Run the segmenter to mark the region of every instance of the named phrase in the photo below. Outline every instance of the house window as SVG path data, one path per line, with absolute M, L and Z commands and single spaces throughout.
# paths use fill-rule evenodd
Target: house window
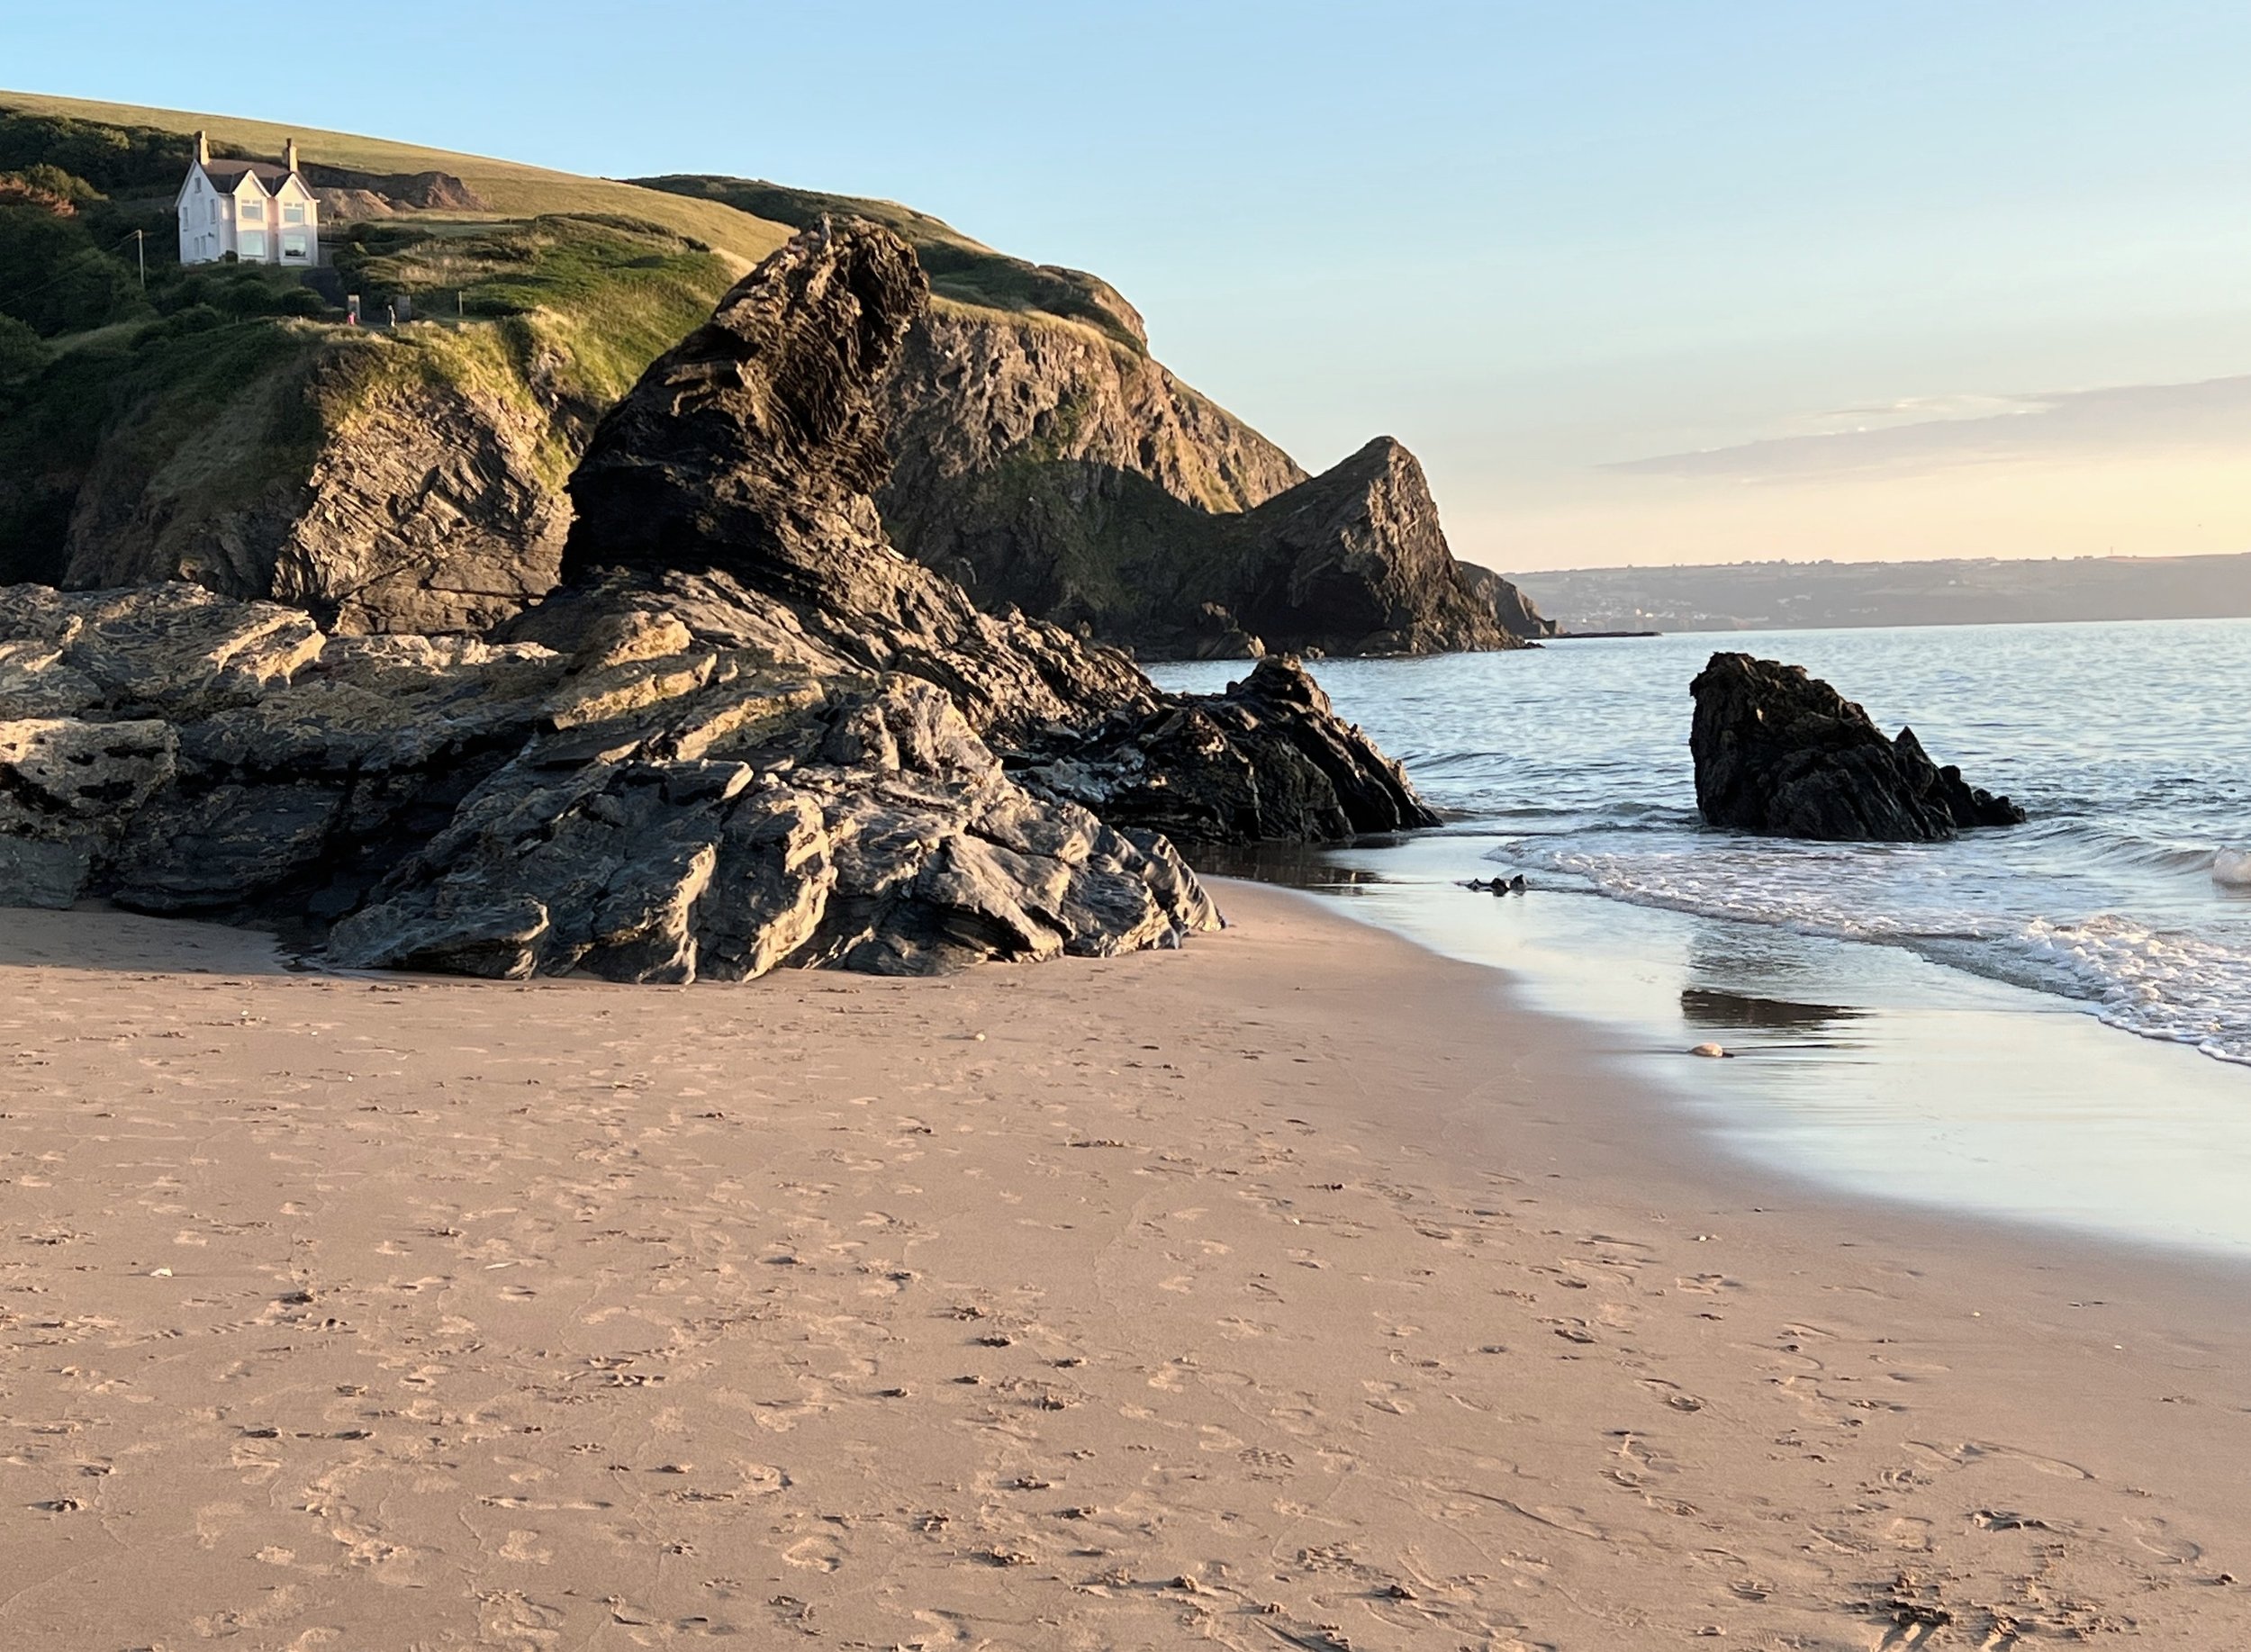
M 281 257 L 285 260 L 303 261 L 308 258 L 308 239 L 302 233 L 285 232 L 280 239 Z
M 288 224 L 303 224 L 305 221 L 305 209 L 302 203 L 290 202 L 284 204 L 282 209 L 283 221 Z
M 220 201 L 215 197 L 209 203 L 208 221 L 215 225 L 220 220 Z
M 246 230 L 240 232 L 239 239 L 239 256 L 245 260 L 263 260 L 266 256 L 266 236 L 263 230 Z
M 262 202 L 256 200 L 244 200 L 240 204 L 240 216 L 243 221 L 256 222 L 264 221 L 264 207 Z

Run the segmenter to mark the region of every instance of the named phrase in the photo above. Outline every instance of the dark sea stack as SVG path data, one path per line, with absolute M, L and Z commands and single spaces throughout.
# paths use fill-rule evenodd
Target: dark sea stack
M 887 546 L 872 497 L 890 472 L 875 390 L 909 328 L 927 306 L 928 284 L 908 246 L 882 230 L 827 228 L 802 232 L 722 297 L 711 319 L 652 364 L 631 392 L 602 418 L 568 485 L 576 517 L 563 555 L 564 581 L 583 581 L 598 566 L 732 574 L 752 586 L 802 600 L 849 604 L 875 593 L 834 587 L 866 585 L 873 553 Z
M 1480 595 L 1451 552 L 1422 466 L 1403 444 L 1383 436 L 1336 465 L 1261 505 L 1243 518 L 1242 587 L 1230 605 L 1241 627 L 1276 651 L 1390 654 L 1505 649 L 1523 642 L 1500 624 L 1490 599 Z
M 1830 841 L 1939 841 L 1969 827 L 2021 823 L 2025 811 L 1964 781 L 1957 768 L 1934 764 L 1909 728 L 1894 742 L 1876 728 L 1863 709 L 1801 668 L 1735 653 L 1717 653 L 1691 685 L 1695 706 L 1691 739 L 1699 809 L 1708 826 L 1768 835 Z

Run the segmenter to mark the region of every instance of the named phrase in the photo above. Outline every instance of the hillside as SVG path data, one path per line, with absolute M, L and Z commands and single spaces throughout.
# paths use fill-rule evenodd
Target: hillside
M 1009 257 L 913 208 L 711 174 L 606 181 L 412 145 L 210 115 L 0 93 L 0 577 L 84 587 L 185 577 L 228 595 L 290 600 L 343 630 L 484 630 L 553 585 L 570 509 L 561 485 L 600 419 L 658 354 L 697 325 L 732 281 L 796 230 L 828 221 L 878 222 L 907 240 L 931 280 L 935 302 L 898 359 L 885 394 L 895 474 L 880 500 L 893 539 L 996 611 L 1013 607 L 1160 655 L 1508 646 L 1523 610 L 1512 590 L 1453 564 L 1419 468 L 1406 452 L 1312 479 L 1274 444 L 1179 381 L 1150 355 L 1140 315 L 1098 276 Z M 327 190 L 321 271 L 176 266 L 171 203 L 197 130 L 223 155 L 270 159 L 294 135 L 312 182 Z M 375 322 L 397 307 L 406 325 L 339 326 L 348 291 Z M 128 260 L 144 231 L 147 275 Z
M 207 131 L 219 155 L 276 157 L 287 139 L 295 136 L 309 161 L 375 173 L 398 174 L 439 171 L 462 178 L 489 206 L 493 216 L 512 219 L 565 213 L 608 214 L 638 219 L 708 245 L 747 268 L 787 239 L 790 227 L 728 204 L 613 181 L 387 140 L 288 126 L 220 114 L 175 111 L 0 90 L 0 112 L 95 125 L 122 133 L 153 133 L 177 140 Z M 24 165 L 0 147 L 0 168 Z M 176 188 L 184 161 L 161 185 Z

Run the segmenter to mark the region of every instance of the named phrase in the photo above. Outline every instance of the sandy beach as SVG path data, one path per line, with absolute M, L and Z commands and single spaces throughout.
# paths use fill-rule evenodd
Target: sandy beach
M 2236 1271 L 1828 1196 L 1710 1153 L 1663 1100 L 1633 1092 L 1584 1028 L 1525 1012 L 1497 973 L 1443 961 L 1287 893 L 1222 884 L 1231 930 L 1181 950 L 903 981 L 817 973 L 690 988 L 290 974 L 255 936 L 100 913 L 1 915 L 0 1643 L 14 1652 L 145 1647 L 629 1648 L 733 1636 L 752 1646 L 1336 1648 L 2000 1647 L 2111 1642 L 2215 1650 L 2251 1644 L 2251 1294 Z

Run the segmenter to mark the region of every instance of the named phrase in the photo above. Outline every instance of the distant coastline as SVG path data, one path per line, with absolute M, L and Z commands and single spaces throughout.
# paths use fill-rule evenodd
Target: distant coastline
M 1568 635 L 2194 618 L 2251 618 L 2251 553 L 2172 557 L 1993 558 L 1898 562 L 1773 561 L 1687 566 L 1633 566 L 1524 573 L 1514 576 L 1521 589 Z

